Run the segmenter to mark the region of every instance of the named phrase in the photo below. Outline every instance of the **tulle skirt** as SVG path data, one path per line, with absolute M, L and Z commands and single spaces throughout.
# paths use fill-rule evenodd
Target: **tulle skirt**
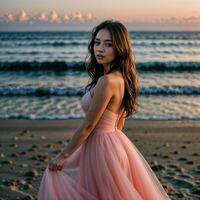
M 147 162 L 137 148 L 121 130 L 118 129 L 110 132 L 98 130 L 93 132 L 88 138 L 64 163 L 64 168 L 60 171 L 53 172 L 46 168 L 40 185 L 38 197 L 39 200 L 163 200 L 170 199 L 163 188 L 161 184 Z

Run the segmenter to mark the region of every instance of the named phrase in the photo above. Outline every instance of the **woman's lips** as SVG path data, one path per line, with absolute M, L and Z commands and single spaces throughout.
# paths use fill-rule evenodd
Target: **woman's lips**
M 104 59 L 105 57 L 106 56 L 98 55 L 97 54 L 97 58 L 100 59 Z

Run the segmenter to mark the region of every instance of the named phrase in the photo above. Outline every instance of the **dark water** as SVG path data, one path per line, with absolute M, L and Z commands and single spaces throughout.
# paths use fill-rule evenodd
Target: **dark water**
M 89 32 L 0 32 L 0 119 L 20 118 L 31 119 L 57 119 L 80 118 L 84 116 L 80 103 L 81 96 L 84 94 L 84 87 L 88 81 L 88 76 L 85 71 L 84 63 L 87 52 L 87 46 L 90 35 Z M 167 120 L 178 119 L 200 119 L 200 32 L 130 32 L 131 40 L 136 56 L 136 62 L 141 81 L 142 90 L 139 99 L 141 106 L 140 112 L 132 117 L 136 119 L 163 119 Z

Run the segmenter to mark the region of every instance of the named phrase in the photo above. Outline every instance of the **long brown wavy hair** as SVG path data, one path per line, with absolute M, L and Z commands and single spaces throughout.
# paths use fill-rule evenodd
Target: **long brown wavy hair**
M 135 56 L 131 45 L 129 33 L 124 25 L 118 21 L 110 20 L 106 20 L 101 23 L 93 29 L 91 34 L 91 38 L 88 45 L 88 54 L 86 58 L 86 70 L 92 81 L 87 85 L 86 84 L 85 90 L 93 88 L 96 85 L 99 78 L 104 75 L 104 70 L 103 65 L 98 63 L 95 57 L 94 50 L 94 41 L 99 30 L 104 29 L 108 30 L 111 35 L 112 44 L 115 52 L 115 60 L 111 64 L 110 70 L 107 74 L 117 70 L 121 72 L 123 76 L 125 83 L 125 91 L 123 99 L 120 108 L 120 110 L 124 109 L 126 112 L 126 117 L 130 116 L 138 111 L 138 105 L 139 86 L 139 80 L 136 68 L 135 60 Z

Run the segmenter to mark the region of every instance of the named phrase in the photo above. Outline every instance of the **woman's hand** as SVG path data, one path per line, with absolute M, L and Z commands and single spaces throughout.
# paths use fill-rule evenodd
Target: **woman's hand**
M 63 169 L 64 161 L 65 163 L 65 159 L 60 153 L 59 155 L 49 162 L 48 166 L 49 170 L 53 171 L 62 170 Z

